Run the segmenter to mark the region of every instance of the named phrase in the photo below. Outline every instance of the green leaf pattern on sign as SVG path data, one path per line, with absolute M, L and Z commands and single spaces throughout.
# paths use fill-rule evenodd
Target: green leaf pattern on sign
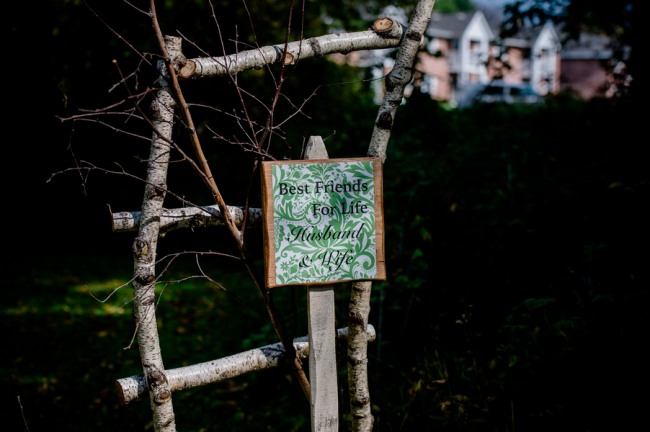
M 276 280 L 279 285 L 366 279 L 373 279 L 377 274 L 376 261 L 375 215 L 374 194 L 374 171 L 372 161 L 345 161 L 337 162 L 298 164 L 279 164 L 272 167 Z

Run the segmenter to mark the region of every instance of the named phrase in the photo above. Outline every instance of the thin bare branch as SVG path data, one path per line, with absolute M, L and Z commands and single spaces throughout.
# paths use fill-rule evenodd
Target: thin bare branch
M 201 171 L 205 176 L 214 197 L 221 208 L 226 209 L 227 207 L 212 174 L 209 164 L 202 149 L 191 114 L 180 87 L 174 63 L 166 49 L 165 41 L 156 16 L 155 7 L 152 0 L 152 6 L 151 11 L 154 28 L 161 52 L 164 53 L 164 59 L 172 86 L 175 97 L 178 103 L 195 151 Z M 229 212 L 224 211 L 226 225 L 230 231 L 240 248 L 243 248 L 243 236 L 230 217 Z
M 115 31 L 113 27 L 109 25 L 89 6 L 85 0 L 84 3 L 95 17 L 100 20 L 101 23 L 122 42 L 126 45 L 144 61 L 148 64 L 151 65 L 150 61 L 146 59 L 146 56 L 141 53 L 131 44 L 125 39 L 116 31 Z M 140 12 L 150 17 L 150 14 L 145 11 L 135 8 Z M 130 5 L 131 3 L 125 2 L 126 3 Z
M 118 292 L 122 289 L 122 288 L 127 287 L 133 282 L 133 278 L 113 289 L 107 296 L 102 299 L 101 299 L 97 296 L 88 288 L 88 292 L 91 297 L 95 300 L 101 303 L 105 303 L 109 300 Z

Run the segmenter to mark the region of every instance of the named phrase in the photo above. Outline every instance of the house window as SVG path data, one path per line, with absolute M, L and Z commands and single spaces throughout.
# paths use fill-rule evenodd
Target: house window
M 435 57 L 440 57 L 443 55 L 442 50 L 442 45 L 440 39 L 436 38 L 434 38 L 429 42 L 428 47 L 428 52 L 432 55 L 437 56 Z
M 479 66 L 484 63 L 487 59 L 487 52 L 483 52 L 481 42 L 476 40 L 471 40 L 469 44 L 470 54 L 470 61 L 474 67 Z
M 427 76 L 426 78 L 427 92 L 432 96 L 436 96 L 439 92 L 439 81 L 438 77 L 434 76 Z

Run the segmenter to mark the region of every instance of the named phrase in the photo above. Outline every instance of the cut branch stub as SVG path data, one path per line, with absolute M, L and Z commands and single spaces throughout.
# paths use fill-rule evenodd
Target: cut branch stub
M 197 66 L 195 62 L 190 60 L 185 62 L 179 70 L 179 77 L 183 79 L 185 79 L 189 78 L 193 76 L 196 70 Z
M 288 52 L 286 52 L 284 56 L 284 64 L 287 65 L 291 65 L 295 63 L 295 59 L 294 55 Z
M 387 17 L 382 18 L 378 19 L 374 22 L 372 27 L 375 32 L 379 33 L 383 33 L 388 31 L 392 28 L 394 24 L 393 20 Z

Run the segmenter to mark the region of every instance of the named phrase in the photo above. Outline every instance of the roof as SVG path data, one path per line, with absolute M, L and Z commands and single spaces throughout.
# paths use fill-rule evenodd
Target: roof
M 582 33 L 578 40 L 572 39 L 568 39 L 565 43 L 561 54 L 562 60 L 604 60 L 611 59 L 613 55 L 612 43 L 611 39 L 604 35 Z
M 455 39 L 460 37 L 476 14 L 481 12 L 476 11 L 471 13 L 464 12 L 460 12 L 448 14 L 443 14 L 435 12 L 432 14 L 426 33 L 428 36 L 437 37 L 448 39 Z
M 542 30 L 542 26 L 537 26 L 535 27 L 526 27 L 519 30 L 516 35 L 505 39 L 505 44 L 508 46 L 516 46 L 527 47 L 531 45 L 539 36 Z
M 530 47 L 534 45 L 535 41 L 539 38 L 543 31 L 547 30 L 552 31 L 552 36 L 557 40 L 559 46 L 559 37 L 553 25 L 549 20 L 545 24 L 532 27 L 526 27 L 522 28 L 513 36 L 505 39 L 504 42 L 505 46 L 524 48 Z

